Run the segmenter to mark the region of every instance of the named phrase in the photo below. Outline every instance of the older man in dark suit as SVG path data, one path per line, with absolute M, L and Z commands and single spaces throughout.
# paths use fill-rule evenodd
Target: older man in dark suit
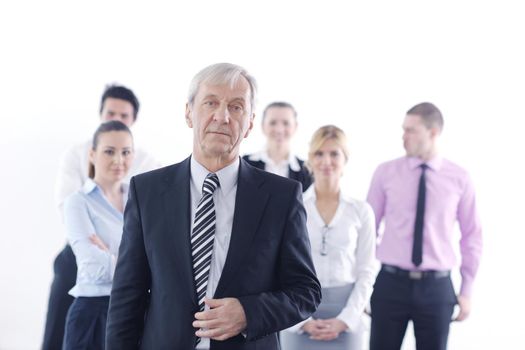
M 198 73 L 191 83 L 186 112 L 186 122 L 194 131 L 193 154 L 181 163 L 134 177 L 131 182 L 129 199 L 125 213 L 124 232 L 113 284 L 108 319 L 106 344 L 108 349 L 261 349 L 270 350 L 279 348 L 276 332 L 305 319 L 314 312 L 322 297 L 311 259 L 300 183 L 258 170 L 239 158 L 239 149 L 242 139 L 247 137 L 253 125 L 256 82 L 242 67 L 224 63 L 210 66 Z

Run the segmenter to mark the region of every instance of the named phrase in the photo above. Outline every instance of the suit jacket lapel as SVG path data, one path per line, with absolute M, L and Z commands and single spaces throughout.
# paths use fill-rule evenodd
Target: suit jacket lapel
M 237 269 L 241 264 L 247 253 L 257 229 L 269 196 L 268 193 L 263 192 L 261 186 L 264 180 L 260 175 L 243 160 L 241 158 L 238 181 L 232 231 L 229 247 L 225 263 L 215 294 L 216 297 L 222 297 L 225 292 L 235 278 Z
M 190 158 L 188 158 L 166 175 L 166 180 L 168 184 L 163 198 L 166 222 L 169 241 L 173 249 L 173 253 L 176 259 L 178 266 L 175 268 L 178 272 L 182 288 L 186 289 L 190 293 L 189 296 L 194 304 L 198 304 L 194 285 L 190 243 L 191 200 L 190 191 Z

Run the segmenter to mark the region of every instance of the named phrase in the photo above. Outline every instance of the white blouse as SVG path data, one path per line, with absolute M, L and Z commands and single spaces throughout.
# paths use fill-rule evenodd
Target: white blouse
M 334 287 L 354 283 L 354 288 L 344 308 L 337 318 L 346 323 L 350 330 L 356 330 L 361 322 L 363 313 L 371 295 L 379 265 L 375 257 L 376 241 L 375 221 L 373 211 L 369 204 L 363 201 L 359 201 L 340 193 L 338 208 L 330 224 L 325 224 L 316 206 L 316 197 L 315 188 L 313 184 L 303 195 L 304 204 L 307 214 L 307 225 L 311 246 L 313 260 L 319 281 L 322 287 Z

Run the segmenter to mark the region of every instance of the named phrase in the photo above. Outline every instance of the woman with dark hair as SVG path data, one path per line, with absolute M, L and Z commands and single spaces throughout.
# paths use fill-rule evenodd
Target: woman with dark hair
M 74 299 L 67 293 L 75 284 L 77 273 L 77 268 L 74 255 L 70 245 L 66 244 L 56 258 L 53 265 L 54 275 L 50 290 L 42 346 L 42 350 L 55 350 L 61 348 L 63 341 L 66 315 L 71 304 Z M 92 147 L 92 140 L 90 139 L 74 145 L 65 152 L 60 160 L 55 189 L 55 197 L 57 206 L 62 218 L 65 198 L 80 190 L 88 178 L 89 152 Z M 100 122 L 102 123 L 114 120 L 120 121 L 131 129 L 137 120 L 140 105 L 138 99 L 132 90 L 124 86 L 118 85 L 108 85 L 103 93 L 100 104 Z M 158 168 L 160 164 L 150 154 L 135 146 L 133 163 L 124 181 L 129 182 L 131 176 Z
M 308 166 L 313 173 L 315 182 L 303 195 L 304 204 L 307 214 L 307 225 L 312 251 L 312 257 L 322 289 L 323 300 L 312 317 L 281 333 L 281 337 L 283 350 L 320 350 L 337 349 L 360 350 L 365 341 L 362 318 L 371 294 L 377 271 L 377 263 L 375 257 L 375 224 L 373 211 L 366 202 L 353 199 L 342 192 L 340 185 L 344 167 L 348 159 L 346 136 L 340 128 L 332 125 L 322 127 L 315 132 L 311 140 L 308 161 Z
M 250 155 L 246 155 L 242 158 L 253 166 L 275 174 L 290 178 L 298 181 L 302 184 L 304 192 L 309 187 L 312 181 L 311 177 L 303 161 L 291 153 L 290 148 L 290 141 L 296 130 L 297 126 L 297 114 L 293 106 L 286 102 L 273 102 L 266 107 L 263 113 L 262 129 L 267 141 L 266 149 Z
M 63 349 L 104 349 L 106 321 L 113 276 L 122 233 L 124 208 L 127 198 L 127 185 L 124 180 L 133 161 L 134 156 L 132 135 L 128 127 L 119 121 L 110 121 L 100 125 L 94 135 L 91 149 L 89 153 L 89 176 L 81 190 L 68 197 L 64 204 L 64 218 L 68 241 L 73 250 L 78 268 L 76 283 L 69 293 L 75 298 L 68 311 L 66 322 Z

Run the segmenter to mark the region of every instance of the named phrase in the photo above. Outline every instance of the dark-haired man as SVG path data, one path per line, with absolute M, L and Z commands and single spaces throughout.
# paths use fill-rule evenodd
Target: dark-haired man
M 51 287 L 43 343 L 43 349 L 61 349 L 66 315 L 74 298 L 67 293 L 75 285 L 77 269 L 75 258 L 70 246 L 66 245 L 56 258 L 54 264 L 54 277 Z M 72 147 L 64 154 L 60 162 L 55 189 L 55 200 L 61 214 L 63 203 L 66 197 L 80 189 L 88 176 L 88 152 L 92 142 L 89 140 Z M 117 120 L 130 127 L 135 123 L 139 110 L 140 104 L 133 91 L 124 86 L 114 85 L 108 85 L 102 96 L 100 106 L 100 121 L 105 122 L 111 120 Z M 135 148 L 134 162 L 128 173 L 127 182 L 130 177 L 139 173 L 158 168 L 159 164 L 152 156 L 140 149 Z
M 438 108 L 430 103 L 421 103 L 408 110 L 403 123 L 403 140 L 406 156 L 381 164 L 374 174 L 367 198 L 375 213 L 377 228 L 384 218 L 385 228 L 377 249 L 377 256 L 383 265 L 375 283 L 371 302 L 372 320 L 370 350 L 398 350 L 401 346 L 408 322 L 413 321 L 417 350 L 446 350 L 450 323 L 454 307 L 458 303 L 460 311 L 455 320 L 462 321 L 469 315 L 472 286 L 478 267 L 482 249 L 481 226 L 477 214 L 474 188 L 467 172 L 457 165 L 439 156 L 437 142 L 443 127 L 443 118 Z M 456 266 L 457 261 L 454 251 L 454 225 L 457 220 L 461 231 L 460 251 L 462 284 L 457 298 L 450 278 L 450 270 Z

